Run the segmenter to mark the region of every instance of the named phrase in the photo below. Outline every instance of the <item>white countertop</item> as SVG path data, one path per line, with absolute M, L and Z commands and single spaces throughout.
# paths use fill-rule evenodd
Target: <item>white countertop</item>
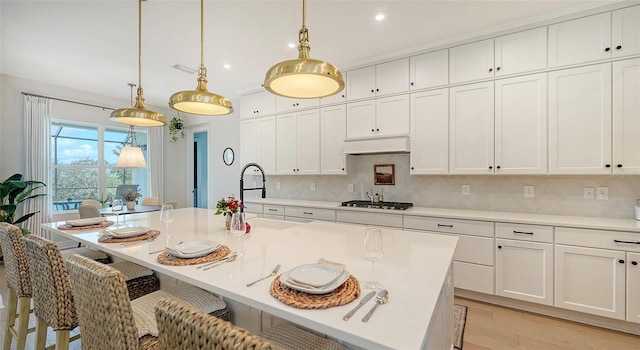
M 389 214 L 422 216 L 500 222 L 571 227 L 606 230 L 626 231 L 640 233 L 640 221 L 632 219 L 620 219 L 556 215 L 490 211 L 419 207 L 413 207 L 407 210 L 392 210 L 369 208 L 343 207 L 340 202 L 331 202 L 285 199 L 270 198 L 260 199 L 244 199 L 248 206 L 252 203 L 331 209 L 348 210 Z
M 270 273 L 276 264 L 282 264 L 281 273 L 303 264 L 315 262 L 320 258 L 344 263 L 348 271 L 362 282 L 371 278 L 371 263 L 362 257 L 364 226 L 326 222 L 315 222 L 303 224 L 256 218 L 250 219 L 251 233 L 241 238 L 246 254 L 236 261 L 205 271 L 199 270 L 194 266 L 170 266 L 158 264 L 155 254 L 148 254 L 165 246 L 167 237 L 164 223 L 160 222 L 158 212 L 128 215 L 124 218 L 128 226 L 145 226 L 160 230 L 162 234 L 155 241 L 126 246 L 116 243 L 98 243 L 99 230 L 59 231 L 56 223 L 43 224 L 44 229 L 84 243 L 113 255 L 148 267 L 161 273 L 197 286 L 236 301 L 351 344 L 368 349 L 417 349 L 423 346 L 429 323 L 457 243 L 457 238 L 445 236 L 388 229 L 383 229 L 385 253 L 384 260 L 376 263 L 377 280 L 389 290 L 390 298 L 388 304 L 380 306 L 368 324 L 359 320 L 373 304 L 372 299 L 347 322 L 341 318 L 357 304 L 357 300 L 346 305 L 320 310 L 304 310 L 285 305 L 269 294 L 270 278 L 247 288 L 246 284 Z M 220 242 L 235 250 L 237 239 L 224 231 L 224 217 L 214 215 L 215 210 L 185 208 L 175 210 L 175 220 L 169 228 L 175 240 L 184 241 L 207 239 Z

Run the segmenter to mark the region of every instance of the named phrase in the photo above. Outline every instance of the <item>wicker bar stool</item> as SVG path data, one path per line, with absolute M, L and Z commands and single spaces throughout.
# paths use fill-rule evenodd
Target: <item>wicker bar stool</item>
M 265 350 L 269 349 L 314 350 L 346 350 L 346 348 L 336 342 L 308 332 L 289 324 L 276 325 L 259 336 L 253 334 L 231 323 L 208 315 L 178 300 L 172 299 L 166 299 L 159 302 L 156 306 L 155 311 L 158 326 L 160 349 L 165 350 Z
M 4 341 L 3 350 L 9 350 L 14 337 L 16 338 L 16 350 L 24 350 L 27 336 L 28 333 L 33 332 L 36 328 L 28 329 L 28 323 L 30 312 L 30 304 L 32 295 L 32 291 L 27 258 L 20 228 L 7 223 L 0 223 L 0 245 L 4 255 L 6 278 L 9 291 L 9 299 L 7 309 L 7 316 Z
M 159 349 L 157 338 L 158 331 L 154 313 L 154 306 L 161 300 L 167 298 L 178 298 L 189 302 L 208 312 L 226 308 L 222 300 L 198 288 L 188 285 L 183 285 L 177 288 L 160 290 L 131 301 L 128 296 L 128 292 L 122 274 L 117 270 L 108 265 L 104 265 L 78 255 L 73 255 L 67 261 L 67 266 L 83 335 L 83 349 L 135 350 L 140 349 Z

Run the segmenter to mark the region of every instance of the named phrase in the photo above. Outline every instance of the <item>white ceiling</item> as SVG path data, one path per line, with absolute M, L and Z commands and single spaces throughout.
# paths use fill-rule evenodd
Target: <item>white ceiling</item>
M 1 73 L 129 100 L 128 82 L 138 82 L 137 0 L 108 1 L 86 0 L 62 1 L 0 0 Z M 307 23 L 310 33 L 311 57 L 329 61 L 343 70 L 384 57 L 390 57 L 413 48 L 425 48 L 492 27 L 508 27 L 523 21 L 539 20 L 580 10 L 611 4 L 614 0 L 591 1 L 565 0 L 558 1 L 532 0 L 487 1 L 479 0 L 441 1 L 350 1 L 308 0 L 307 5 Z M 283 1 L 205 0 L 205 64 L 208 70 L 209 90 L 233 99 L 245 91 L 259 87 L 269 67 L 280 61 L 297 57 L 297 49 L 287 48 L 288 42 L 296 42 L 302 19 L 301 0 Z M 199 0 L 148 0 L 142 5 L 142 79 L 145 97 L 149 105 L 165 106 L 170 95 L 176 91 L 195 89 L 197 77 L 171 68 L 176 63 L 197 69 L 200 62 L 200 25 Z M 387 18 L 377 23 L 373 16 L 383 12 Z M 224 69 L 223 64 L 231 64 L 231 70 Z

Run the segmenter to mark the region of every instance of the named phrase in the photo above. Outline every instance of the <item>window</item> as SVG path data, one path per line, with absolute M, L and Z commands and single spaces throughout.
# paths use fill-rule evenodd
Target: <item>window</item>
M 121 184 L 138 184 L 143 196 L 147 190 L 148 176 L 147 169 L 123 169 L 115 167 L 121 148 L 130 142 L 128 130 L 116 128 L 99 126 L 92 126 L 63 122 L 53 122 L 51 126 L 51 169 L 50 192 L 54 205 L 54 211 L 58 211 L 76 209 L 83 200 L 103 198 L 115 196 L 116 187 Z M 145 132 L 136 131 L 136 139 L 146 158 L 146 150 L 147 136 Z

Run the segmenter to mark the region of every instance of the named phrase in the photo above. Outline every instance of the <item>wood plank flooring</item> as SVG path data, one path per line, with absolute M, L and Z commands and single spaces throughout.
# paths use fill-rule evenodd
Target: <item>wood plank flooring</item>
M 463 350 L 504 350 L 508 349 L 529 350 L 624 350 L 640 350 L 640 337 L 634 335 L 612 331 L 600 328 L 531 313 L 493 305 L 462 298 L 455 298 L 456 303 L 468 306 L 468 311 L 463 346 Z M 4 340 L 4 331 L 6 323 L 6 305 L 8 301 L 8 290 L 6 284 L 4 265 L 0 265 L 0 291 L 5 305 L 5 309 L 0 310 L 0 340 Z M 55 337 L 50 330 L 47 339 L 47 345 L 55 343 Z M 71 342 L 70 350 L 80 349 L 80 341 Z M 32 348 L 34 335 L 30 334 L 28 338 L 27 348 Z M 12 349 L 16 348 L 14 341 Z

